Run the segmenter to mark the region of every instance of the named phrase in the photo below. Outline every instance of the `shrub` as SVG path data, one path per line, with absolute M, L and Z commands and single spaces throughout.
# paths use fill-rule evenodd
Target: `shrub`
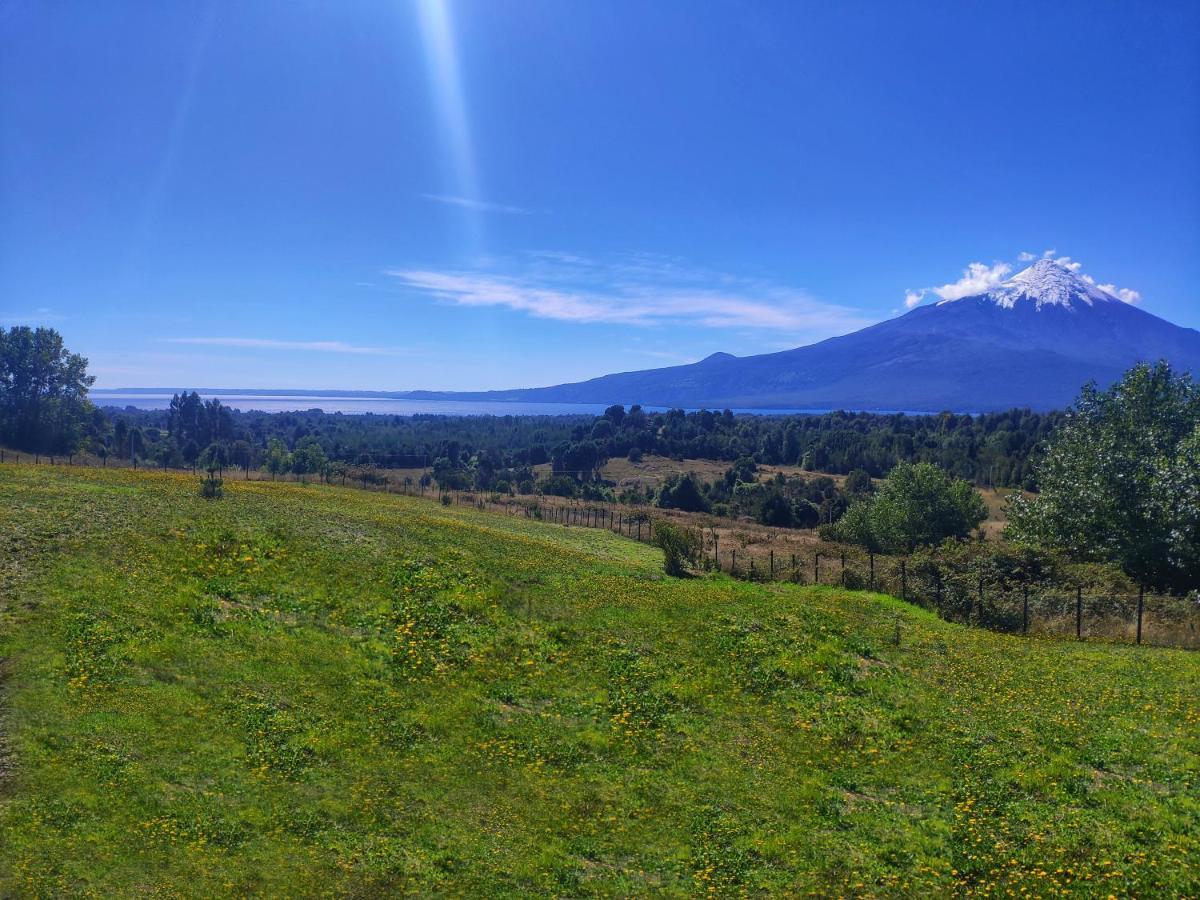
M 694 564 L 699 554 L 699 540 L 694 533 L 664 521 L 654 523 L 654 542 L 664 553 L 664 569 L 666 574 L 676 577 L 682 577 L 686 572 L 686 564 Z
M 215 471 L 210 471 L 208 475 L 201 479 L 201 496 L 205 499 L 220 499 L 223 495 L 223 482 L 221 478 L 217 477 Z
M 918 547 L 936 545 L 949 538 L 964 539 L 986 518 L 986 507 L 981 497 L 968 482 L 953 478 L 937 466 L 928 463 L 898 464 L 878 491 L 852 505 L 839 521 L 822 529 L 822 536 L 828 539 L 858 544 L 870 550 L 906 554 Z

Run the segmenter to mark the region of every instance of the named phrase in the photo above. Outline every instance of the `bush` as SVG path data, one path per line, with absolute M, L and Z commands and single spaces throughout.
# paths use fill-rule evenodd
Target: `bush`
M 699 555 L 700 543 L 696 535 L 692 532 L 664 521 L 654 523 L 654 542 L 664 553 L 664 569 L 666 574 L 676 577 L 680 577 L 686 574 L 686 564 L 694 564 Z
M 947 539 L 964 539 L 986 518 L 986 508 L 982 499 L 970 484 L 960 479 L 954 479 L 937 466 L 928 463 L 898 464 L 877 492 L 855 503 L 840 520 L 821 529 L 821 534 L 826 539 L 857 544 L 875 552 L 908 553 L 918 547 L 936 545 Z
M 442 494 L 441 498 L 441 502 L 443 506 L 450 506 L 452 502 L 451 494 Z
M 683 476 L 673 475 L 666 480 L 660 492 L 657 505 L 661 508 L 674 508 L 689 512 L 708 512 L 711 507 L 702 493 L 694 475 L 690 472 Z
M 201 479 L 201 496 L 205 499 L 221 499 L 223 495 L 223 483 L 221 478 L 217 477 L 215 473 L 210 472 L 208 476 Z

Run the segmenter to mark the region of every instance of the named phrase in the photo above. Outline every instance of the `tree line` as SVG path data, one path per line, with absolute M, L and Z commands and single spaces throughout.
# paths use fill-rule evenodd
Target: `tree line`
M 1015 543 L 1086 561 L 1115 563 L 1141 584 L 1179 592 L 1200 587 L 1200 387 L 1165 363 L 1137 366 L 1108 391 L 1085 385 L 1071 411 L 1047 414 L 1018 410 L 974 416 L 948 413 L 920 416 L 836 412 L 822 415 L 758 416 L 706 410 L 657 412 L 614 405 L 599 416 L 409 416 L 239 412 L 189 391 L 175 396 L 166 410 L 98 410 L 88 400 L 87 359 L 68 351 L 55 330 L 20 326 L 0 331 L 0 444 L 28 451 L 67 454 L 82 450 L 167 466 L 262 467 L 273 474 L 354 475 L 366 481 L 381 467 L 423 468 L 422 481 L 448 489 L 556 493 L 739 516 L 782 527 L 825 527 L 830 538 L 897 553 L 965 538 L 985 514 L 969 483 L 1026 488 L 1011 501 L 1008 537 Z M 730 462 L 723 476 L 706 484 L 689 474 L 672 477 L 655 492 L 615 496 L 599 474 L 606 461 L 620 456 L 635 461 L 647 453 Z M 829 476 L 777 475 L 763 482 L 756 474 L 759 465 L 791 465 L 849 475 L 840 489 Z M 533 466 L 550 463 L 550 476 L 536 481 Z M 877 491 L 872 478 L 889 478 Z

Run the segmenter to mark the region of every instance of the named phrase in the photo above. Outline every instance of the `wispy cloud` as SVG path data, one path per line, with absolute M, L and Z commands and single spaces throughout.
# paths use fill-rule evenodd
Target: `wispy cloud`
M 357 346 L 338 341 L 292 341 L 257 338 L 223 337 L 175 337 L 163 339 L 168 343 L 177 344 L 227 347 L 238 348 L 320 352 L 349 354 L 398 355 L 401 351 L 384 348 Z
M 678 260 L 635 253 L 603 264 L 570 254 L 542 254 L 533 263 L 525 262 L 500 273 L 488 270 L 452 271 L 422 269 L 395 269 L 386 271 L 402 285 L 446 303 L 467 307 L 504 307 L 539 318 L 570 322 L 649 326 L 676 322 L 709 328 L 772 329 L 801 337 L 818 338 L 843 333 L 871 323 L 855 310 L 821 301 L 805 292 L 755 280 L 690 268 Z
M 1002 262 L 997 262 L 990 266 L 979 262 L 971 262 L 963 271 L 962 277 L 956 281 L 939 286 L 920 289 L 916 291 L 908 289 L 905 294 L 905 306 L 911 310 L 922 301 L 927 293 L 932 293 L 944 300 L 957 299 L 982 293 L 1001 283 L 1012 270 L 1012 265 Z
M 1037 258 L 1035 254 L 1027 251 L 1021 251 L 1018 256 L 1018 261 L 1023 262 L 1033 261 Z
M 1110 283 L 1099 283 L 1091 276 L 1083 272 L 1080 276 L 1086 282 L 1093 285 L 1099 289 L 1129 304 L 1136 304 L 1142 299 L 1140 292 L 1132 289 L 1118 287 L 1114 284 Z
M 13 326 L 27 325 L 32 326 L 42 325 L 63 320 L 66 317 L 46 307 L 40 307 L 29 313 L 10 313 L 0 312 L 0 325 Z
M 521 207 L 494 203 L 462 196 L 422 193 L 421 197 L 427 200 L 459 207 L 478 212 L 520 215 L 531 215 L 534 211 Z

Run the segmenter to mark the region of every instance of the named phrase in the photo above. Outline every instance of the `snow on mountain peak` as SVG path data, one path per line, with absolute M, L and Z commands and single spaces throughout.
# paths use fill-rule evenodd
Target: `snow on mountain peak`
M 1095 303 L 1121 302 L 1116 298 L 1052 259 L 1042 259 L 986 292 L 975 296 L 989 299 L 1004 308 L 1012 309 L 1021 301 L 1031 301 L 1038 310 L 1047 305 L 1059 305 L 1072 309 L 1077 302 L 1090 306 Z M 941 300 L 938 305 L 944 305 L 958 300 Z

